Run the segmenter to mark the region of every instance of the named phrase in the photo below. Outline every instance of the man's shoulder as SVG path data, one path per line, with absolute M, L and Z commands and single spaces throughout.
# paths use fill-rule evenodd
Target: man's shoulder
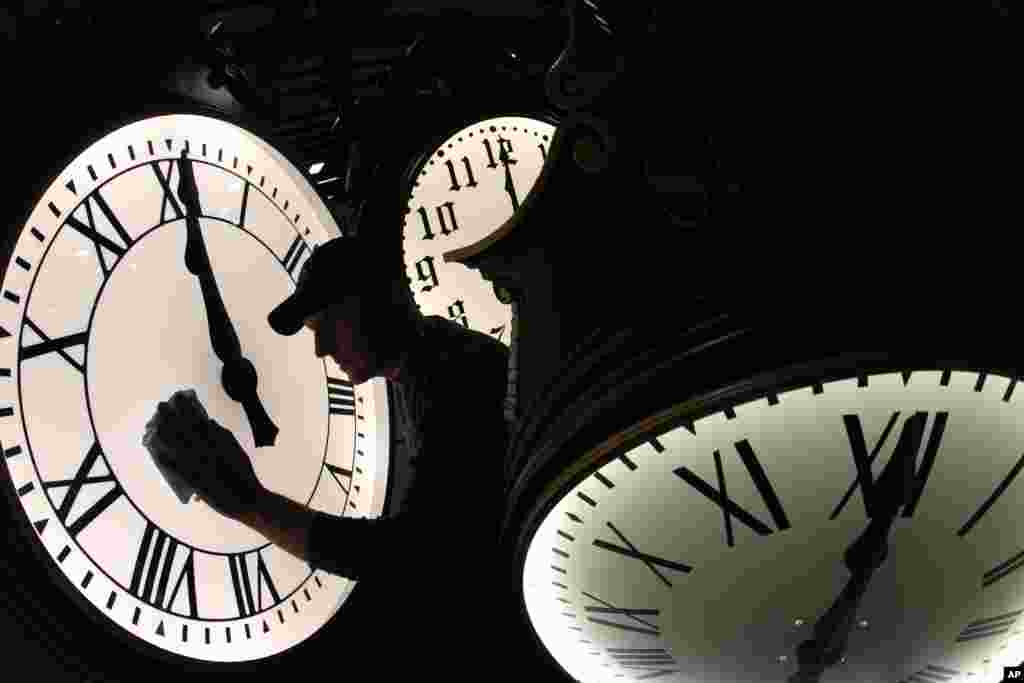
M 439 353 L 441 360 L 457 360 L 451 355 L 472 356 L 499 357 L 507 363 L 509 349 L 505 344 L 482 332 L 468 328 L 455 322 L 437 315 L 423 316 L 423 332 L 424 342 Z

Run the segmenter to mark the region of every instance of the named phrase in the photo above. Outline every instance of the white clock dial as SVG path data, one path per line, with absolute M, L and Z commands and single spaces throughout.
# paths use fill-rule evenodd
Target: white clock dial
M 188 115 L 169 115 L 138 121 L 105 135 L 62 170 L 38 202 L 16 242 L 4 280 L 0 327 L 0 438 L 17 499 L 61 573 L 111 623 L 158 648 L 195 659 L 232 663 L 274 655 L 310 637 L 338 611 L 355 582 L 311 569 L 252 530 L 195 501 L 181 505 L 141 444 L 146 422 L 175 390 L 192 387 L 212 417 L 236 434 L 262 482 L 276 492 L 333 515 L 380 516 L 387 476 L 386 392 L 382 379 L 355 388 L 334 361 L 315 358 L 313 333 L 305 329 L 290 338 L 275 334 L 266 322 L 269 311 L 293 291 L 300 268 L 313 247 L 340 234 L 329 213 L 300 173 L 268 144 L 243 129 L 217 119 Z M 178 191 L 180 153 L 185 149 L 193 163 L 202 214 L 200 225 L 216 281 L 246 357 L 258 371 L 258 395 L 279 432 L 274 446 L 256 448 L 246 414 L 221 386 L 221 361 L 213 352 L 199 280 L 185 267 L 186 225 Z
M 764 396 L 665 431 L 672 422 L 666 416 L 647 441 L 611 460 L 567 492 L 544 517 L 530 543 L 524 568 L 523 589 L 529 618 L 541 640 L 563 667 L 581 682 L 647 680 L 697 683 L 784 681 L 797 670 L 796 646 L 813 636 L 814 625 L 838 597 L 851 576 L 843 552 L 868 528 L 864 487 L 858 484 L 858 459 L 877 481 L 901 438 L 910 438 L 912 425 L 923 427 L 914 453 L 914 496 L 893 521 L 886 560 L 873 576 L 860 603 L 843 662 L 825 671 L 822 681 L 842 683 L 882 680 L 1001 681 L 1004 668 L 1024 660 L 1024 581 L 1019 470 L 1024 466 L 1024 399 L 1015 380 L 993 374 L 935 370 L 853 377 Z
M 406 211 L 403 235 L 404 265 L 415 300 L 423 315 L 438 315 L 493 336 L 506 344 L 510 344 L 512 307 L 498 300 L 492 285 L 477 271 L 457 263 L 448 263 L 443 260 L 444 253 L 479 241 L 509 219 L 533 186 L 542 169 L 555 127 L 547 122 L 527 117 L 510 116 L 483 120 L 454 133 L 433 152 L 420 171 L 411 191 Z

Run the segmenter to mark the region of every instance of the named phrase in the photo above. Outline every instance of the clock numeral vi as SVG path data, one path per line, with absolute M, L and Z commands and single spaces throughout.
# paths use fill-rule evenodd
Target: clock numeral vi
M 185 550 L 185 561 L 175 579 L 168 599 L 167 590 L 171 582 L 174 563 L 179 546 L 179 542 L 148 521 L 135 563 L 132 580 L 129 590 L 132 595 L 161 609 L 172 611 L 176 599 L 184 584 L 188 601 L 189 615 L 193 618 L 198 618 L 195 575 L 192 548 Z
M 228 555 L 229 568 L 236 601 L 240 617 L 252 616 L 264 609 L 264 588 L 273 600 L 267 602 L 266 607 L 271 607 L 282 601 L 261 554 L 257 550 L 254 554 L 256 558 L 256 568 L 251 570 L 245 554 Z

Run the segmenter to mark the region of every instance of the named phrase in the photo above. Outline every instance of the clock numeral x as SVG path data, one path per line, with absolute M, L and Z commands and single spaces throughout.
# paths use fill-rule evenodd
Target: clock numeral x
M 52 352 L 56 352 L 76 369 L 84 375 L 85 369 L 80 363 L 67 353 L 66 349 L 72 346 L 85 345 L 88 339 L 88 331 L 76 333 L 55 339 L 51 339 L 30 319 L 26 315 L 24 323 L 45 341 L 24 346 L 20 350 L 19 361 L 25 361 Z
M 94 442 L 84 458 L 73 479 L 43 482 L 44 489 L 63 487 L 70 487 L 57 511 L 57 517 L 66 528 L 69 534 L 74 538 L 117 500 L 123 493 L 119 483 L 112 474 L 90 477 L 89 475 L 100 458 L 102 453 L 98 443 Z M 113 483 L 114 487 L 84 512 L 71 524 L 67 523 L 69 515 L 84 486 L 88 484 L 106 484 Z

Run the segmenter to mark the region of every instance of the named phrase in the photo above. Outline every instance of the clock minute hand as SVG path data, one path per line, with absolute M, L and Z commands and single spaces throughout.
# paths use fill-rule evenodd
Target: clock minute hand
M 852 575 L 843 591 L 826 613 L 815 624 L 815 639 L 805 641 L 798 647 L 797 654 L 800 670 L 788 680 L 792 683 L 816 683 L 824 669 L 840 661 L 852 629 L 856 610 L 873 574 L 888 558 L 888 540 L 893 522 L 901 507 L 911 500 L 915 483 L 915 455 L 921 442 L 926 415 L 918 414 L 908 420 L 893 454 L 875 485 L 864 486 L 871 520 L 867 528 L 844 552 L 844 562 Z
M 222 372 L 222 385 L 230 398 L 242 404 L 253 432 L 255 446 L 273 445 L 279 430 L 268 415 L 257 394 L 258 375 L 252 363 L 243 356 L 236 331 L 227 313 L 214 276 L 199 224 L 198 217 L 200 210 L 196 185 L 191 162 L 183 150 L 180 161 L 179 196 L 186 209 L 187 239 L 185 253 L 185 265 L 198 278 L 206 309 L 211 342 L 214 352 L 224 364 Z

